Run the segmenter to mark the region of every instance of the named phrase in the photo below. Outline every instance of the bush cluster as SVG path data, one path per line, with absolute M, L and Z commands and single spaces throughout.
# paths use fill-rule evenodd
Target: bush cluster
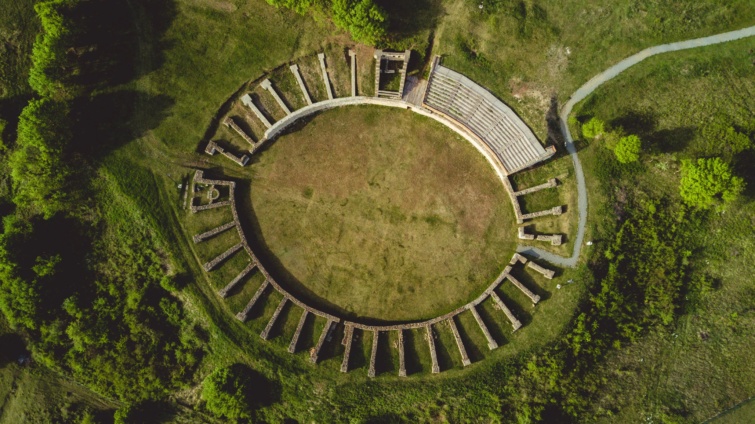
M 164 288 L 175 288 L 169 276 L 164 241 L 138 217 L 141 212 L 124 206 L 129 194 L 108 195 L 106 190 L 92 187 L 88 179 L 92 169 L 82 172 L 81 155 L 73 152 L 72 141 L 77 135 L 71 125 L 75 109 L 95 87 L 70 82 L 91 58 L 71 56 L 69 52 L 98 38 L 86 33 L 93 24 L 101 31 L 111 31 L 94 11 L 107 11 L 109 5 L 103 0 L 49 0 L 34 5 L 43 27 L 33 46 L 29 83 L 36 93 L 19 115 L 16 144 L 2 143 L 8 154 L 0 157 L 0 165 L 8 170 L 12 181 L 10 193 L 3 191 L 3 201 L 12 204 L 10 209 L 4 208 L 0 238 L 0 309 L 10 325 L 28 339 L 35 361 L 70 374 L 96 391 L 124 402 L 127 406 L 149 399 L 159 399 L 190 380 L 202 356 L 199 334 L 178 300 Z M 107 181 L 113 178 L 101 169 L 97 178 Z M 96 197 L 97 204 L 76 201 L 86 197 Z M 158 190 L 150 174 L 150 189 Z M 107 188 L 117 190 L 115 183 Z
M 267 0 L 269 4 L 278 7 L 285 7 L 291 9 L 300 14 L 305 13 L 315 6 L 327 13 L 332 19 L 334 24 L 338 27 L 349 32 L 355 41 L 369 45 L 376 45 L 385 38 L 388 21 L 388 14 L 372 0 Z

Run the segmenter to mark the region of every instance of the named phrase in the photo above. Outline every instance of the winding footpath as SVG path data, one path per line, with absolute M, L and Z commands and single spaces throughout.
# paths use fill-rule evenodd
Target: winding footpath
M 535 258 L 540 258 L 559 266 L 570 267 L 576 267 L 584 240 L 588 205 L 584 175 L 571 134 L 567 124 L 567 120 L 574 106 L 588 96 L 601 85 L 620 74 L 627 69 L 649 57 L 659 54 L 707 46 L 755 36 L 755 25 L 738 30 L 690 40 L 660 45 L 645 49 L 625 59 L 594 77 L 572 94 L 569 100 L 562 109 L 559 117 L 561 128 L 565 138 L 565 146 L 573 161 L 577 183 L 579 220 L 572 257 L 565 257 L 534 247 L 519 245 L 517 251 Z

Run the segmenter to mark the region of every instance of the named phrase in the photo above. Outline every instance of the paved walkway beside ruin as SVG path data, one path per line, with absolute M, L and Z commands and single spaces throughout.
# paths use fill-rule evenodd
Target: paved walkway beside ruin
M 654 55 L 712 45 L 755 36 L 755 25 L 738 30 L 696 39 L 665 44 L 647 48 L 623 60 L 594 77 L 573 93 L 569 100 L 562 109 L 559 116 L 561 128 L 565 138 L 565 146 L 573 161 L 578 191 L 578 210 L 579 218 L 573 253 L 570 257 L 564 257 L 535 247 L 523 246 L 518 246 L 517 250 L 537 258 L 541 258 L 556 265 L 568 267 L 575 267 L 578 261 L 584 239 L 588 208 L 587 192 L 583 170 L 567 122 L 572 110 L 575 105 L 583 100 L 604 83 L 610 80 L 629 68 Z

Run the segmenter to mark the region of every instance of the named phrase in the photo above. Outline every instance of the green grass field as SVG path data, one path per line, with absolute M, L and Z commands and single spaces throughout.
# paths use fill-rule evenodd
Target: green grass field
M 377 107 L 359 106 L 328 111 L 317 116 L 294 132 L 275 140 L 249 167 L 251 204 L 243 206 L 253 229 L 252 242 L 261 251 L 268 267 L 285 284 L 348 316 L 393 321 L 433 318 L 455 308 L 476 297 L 498 275 L 513 253 L 514 223 L 512 209 L 502 184 L 485 160 L 470 144 L 436 122 L 406 111 Z

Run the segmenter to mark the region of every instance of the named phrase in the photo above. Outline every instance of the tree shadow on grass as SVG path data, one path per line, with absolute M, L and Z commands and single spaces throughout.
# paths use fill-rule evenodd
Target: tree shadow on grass
M 684 150 L 694 138 L 696 133 L 696 129 L 692 127 L 679 127 L 677 128 L 656 131 L 650 134 L 646 135 L 643 141 L 646 142 L 646 146 L 649 150 L 664 153 L 678 152 Z
M 414 49 L 419 43 L 417 36 L 427 40 L 427 47 L 422 51 L 414 51 L 408 65 L 407 74 L 417 70 L 424 70 L 429 63 L 434 39 L 434 32 L 442 16 L 446 14 L 445 10 L 440 0 L 418 0 L 410 1 L 388 0 L 377 0 L 377 4 L 389 14 L 388 38 L 382 47 L 399 50 Z
M 159 125 L 169 115 L 169 109 L 174 105 L 174 99 L 164 95 L 153 95 L 134 90 L 120 90 L 93 96 L 95 97 L 76 100 L 74 104 L 74 139 L 71 146 L 73 150 L 88 157 L 98 158 L 121 146 L 142 136 Z
M 28 355 L 28 353 L 24 339 L 20 335 L 13 333 L 8 333 L 6 334 L 0 335 L 0 346 L 3 346 L 0 350 L 0 367 L 4 366 L 9 363 L 17 361 L 21 358 Z
M 735 175 L 743 178 L 746 182 L 745 189 L 742 194 L 751 199 L 755 198 L 755 165 L 755 149 L 751 149 L 738 154 L 735 158 L 733 167 Z
M 427 30 L 434 30 L 437 26 L 441 17 L 445 14 L 445 10 L 440 0 L 415 0 L 411 1 L 389 0 L 377 0 L 376 3 L 388 13 L 389 17 L 388 34 L 389 32 L 390 41 L 397 42 L 420 33 Z
M 271 380 L 259 372 L 244 364 L 237 363 L 230 367 L 232 374 L 240 376 L 249 383 L 249 391 L 248 396 L 253 407 L 257 408 L 271 405 L 280 401 L 281 398 L 282 388 L 279 382 L 275 380 Z
M 93 89 L 98 89 L 126 83 L 142 76 L 160 67 L 164 61 L 163 51 L 171 45 L 162 37 L 177 14 L 177 7 L 173 0 L 93 0 L 77 3 L 68 13 L 76 32 L 74 36 L 74 47 L 68 50 L 68 57 L 77 67 L 76 72 L 69 79 L 69 83 Z

